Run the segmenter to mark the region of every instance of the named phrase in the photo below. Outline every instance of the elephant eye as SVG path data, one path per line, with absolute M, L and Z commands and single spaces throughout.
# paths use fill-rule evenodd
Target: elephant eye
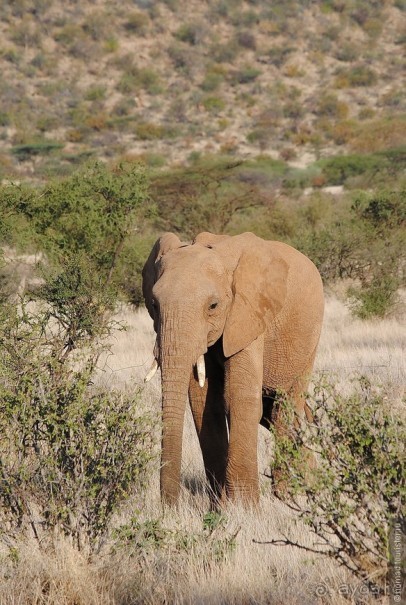
M 214 302 L 209 305 L 209 310 L 213 310 L 218 306 L 218 302 Z

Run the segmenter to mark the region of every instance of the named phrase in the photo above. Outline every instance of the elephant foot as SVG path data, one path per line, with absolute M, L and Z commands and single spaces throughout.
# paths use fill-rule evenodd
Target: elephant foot
M 251 485 L 233 485 L 226 485 L 226 487 L 223 491 L 220 500 L 222 508 L 223 507 L 230 503 L 235 504 L 241 504 L 246 509 L 255 509 L 259 503 L 259 484 Z

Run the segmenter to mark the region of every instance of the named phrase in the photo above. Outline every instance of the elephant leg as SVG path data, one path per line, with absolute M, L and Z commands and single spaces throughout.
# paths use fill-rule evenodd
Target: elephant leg
M 228 447 L 228 434 L 225 407 L 223 395 L 224 387 L 224 372 L 206 353 L 205 358 L 207 380 L 203 388 L 199 384 L 194 374 L 192 374 L 189 387 L 189 398 L 193 417 L 202 452 L 206 475 L 210 485 L 210 495 L 213 505 L 217 503 L 222 492 L 225 480 L 225 475 Z
M 222 495 L 233 500 L 240 499 L 249 504 L 257 504 L 259 497 L 258 462 L 257 457 L 258 431 L 258 425 L 262 415 L 263 346 L 263 338 L 260 337 L 254 341 L 245 349 L 229 358 L 226 363 L 225 374 L 225 397 L 230 420 L 230 427 L 229 450 L 226 473 L 226 493 Z
M 267 389 L 265 393 L 262 394 L 262 416 L 260 422 L 260 424 L 269 430 L 271 428 L 272 420 L 274 412 L 276 396 L 276 391 L 271 389 Z

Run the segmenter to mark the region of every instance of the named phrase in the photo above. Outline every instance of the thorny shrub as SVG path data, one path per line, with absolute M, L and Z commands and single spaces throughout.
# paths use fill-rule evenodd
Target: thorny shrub
M 313 551 L 327 554 L 348 568 L 361 579 L 367 581 L 383 590 L 389 570 L 389 534 L 392 522 L 406 515 L 406 423 L 389 409 L 382 390 L 373 386 L 367 378 L 360 376 L 357 386 L 349 396 L 341 395 L 330 382 L 322 380 L 315 386 L 313 416 L 313 423 L 303 422 L 294 435 L 288 434 L 277 439 L 275 464 L 286 477 L 286 502 L 311 529 L 317 539 Z M 303 453 L 309 450 L 315 454 L 317 462 L 311 473 L 303 461 Z M 283 408 L 283 413 L 291 422 L 295 413 L 287 403 Z M 284 540 L 272 543 L 293 544 L 287 536 Z M 295 546 L 310 549 L 300 543 Z
M 122 502 L 145 487 L 150 462 L 154 456 L 154 433 L 152 420 L 141 408 L 140 391 L 131 394 L 95 387 L 93 379 L 99 356 L 103 349 L 103 339 L 110 334 L 113 326 L 103 308 L 103 296 L 80 278 L 80 272 L 68 267 L 62 279 L 60 275 L 43 289 L 43 296 L 49 296 L 45 303 L 28 306 L 23 303 L 20 308 L 3 305 L 0 311 L 0 540 L 12 550 L 20 537 L 30 532 L 41 546 L 47 544 L 54 531 L 70 536 L 77 548 L 87 553 L 98 552 L 108 534 L 110 520 Z

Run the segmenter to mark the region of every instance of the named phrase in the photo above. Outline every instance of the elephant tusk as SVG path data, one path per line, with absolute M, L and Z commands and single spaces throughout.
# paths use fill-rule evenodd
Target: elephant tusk
M 200 387 L 204 387 L 206 375 L 205 366 L 204 355 L 202 355 L 198 358 L 197 363 L 197 368 L 198 380 Z
M 150 381 L 154 376 L 156 373 L 158 369 L 158 363 L 156 359 L 154 359 L 154 360 L 149 371 L 145 377 L 144 380 L 145 383 Z

